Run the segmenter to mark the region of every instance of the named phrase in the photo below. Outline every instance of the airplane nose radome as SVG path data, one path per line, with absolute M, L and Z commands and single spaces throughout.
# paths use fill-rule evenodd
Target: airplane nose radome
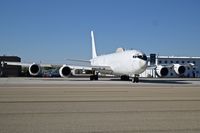
M 140 64 L 141 69 L 144 71 L 146 70 L 147 66 L 147 61 L 141 61 Z

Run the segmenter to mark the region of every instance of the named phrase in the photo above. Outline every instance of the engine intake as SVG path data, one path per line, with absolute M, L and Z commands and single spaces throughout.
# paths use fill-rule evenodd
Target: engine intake
M 163 66 L 159 66 L 156 68 L 156 72 L 159 77 L 164 77 L 168 75 L 169 71 L 168 67 Z
M 33 64 L 29 66 L 29 71 L 30 75 L 34 76 L 38 76 L 40 74 L 41 70 L 40 66 L 37 64 L 33 63 Z
M 185 66 L 178 64 L 174 64 L 174 71 L 177 73 L 175 74 L 182 75 L 186 72 L 186 70 Z
M 65 65 L 64 65 L 59 69 L 59 73 L 61 77 L 67 77 L 71 75 L 71 68 Z

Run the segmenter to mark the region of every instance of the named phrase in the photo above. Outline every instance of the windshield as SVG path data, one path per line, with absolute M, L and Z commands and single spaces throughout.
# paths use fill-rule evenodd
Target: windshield
M 142 55 L 137 55 L 132 57 L 134 58 L 138 58 L 146 61 L 147 60 L 147 56 L 144 54 Z

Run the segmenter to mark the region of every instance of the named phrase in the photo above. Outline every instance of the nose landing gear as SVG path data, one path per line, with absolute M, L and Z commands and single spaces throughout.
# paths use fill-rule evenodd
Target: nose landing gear
M 139 81 L 139 75 L 135 75 L 132 79 L 133 84 L 134 83 L 138 83 Z

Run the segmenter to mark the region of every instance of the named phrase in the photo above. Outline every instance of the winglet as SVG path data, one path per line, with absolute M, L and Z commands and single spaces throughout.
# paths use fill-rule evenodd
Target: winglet
M 92 30 L 91 32 L 91 36 L 92 42 L 92 58 L 96 58 L 97 56 L 95 44 L 94 34 Z

